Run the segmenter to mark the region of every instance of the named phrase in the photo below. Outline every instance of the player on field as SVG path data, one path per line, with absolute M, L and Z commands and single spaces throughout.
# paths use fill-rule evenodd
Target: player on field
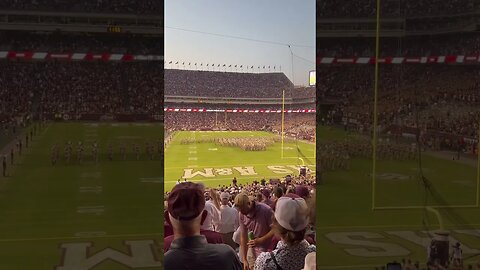
M 82 142 L 80 141 L 78 142 L 77 151 L 77 161 L 81 164 L 83 160 L 83 155 L 84 147 Z
M 57 162 L 58 158 L 58 145 L 56 144 L 54 144 L 53 148 L 52 146 L 51 160 L 52 166 L 55 166 Z
M 12 147 L 10 152 L 11 164 L 12 166 L 14 163 L 14 148 Z
M 20 139 L 19 138 L 18 143 L 19 155 L 23 154 L 22 153 L 22 140 Z
M 126 147 L 124 142 L 122 142 L 119 147 L 120 151 L 120 155 L 122 156 L 123 160 L 126 160 Z
M 140 158 L 140 145 L 136 143 L 134 143 L 134 150 L 136 154 L 136 159 L 139 160 Z
M 92 155 L 96 165 L 98 162 L 98 145 L 96 141 L 94 141 L 94 143 L 92 145 Z
M 155 158 L 155 153 L 154 149 L 155 151 L 154 143 L 152 142 L 149 147 L 150 157 L 151 161 L 152 160 Z
M 462 261 L 462 256 L 463 252 L 461 248 L 461 245 L 458 241 L 453 247 L 453 251 L 451 257 L 452 262 L 454 266 L 462 266 L 463 262 Z
M 157 145 L 157 152 L 160 157 L 162 157 L 162 148 L 163 144 L 162 146 L 162 141 L 159 139 L 158 138 Z
M 108 143 L 108 157 L 111 162 L 113 159 L 113 147 L 112 143 Z
M 2 165 L 3 171 L 3 177 L 6 177 L 7 176 L 6 171 L 7 173 L 7 158 L 5 154 L 3 157 Z
M 70 162 L 71 154 L 71 150 L 70 145 L 68 142 L 66 145 L 65 143 L 64 150 L 64 157 L 67 164 L 71 163 Z

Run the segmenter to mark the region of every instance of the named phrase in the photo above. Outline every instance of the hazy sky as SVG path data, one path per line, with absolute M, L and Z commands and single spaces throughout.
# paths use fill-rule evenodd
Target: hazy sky
M 315 0 L 165 0 L 165 52 L 166 68 L 183 68 L 181 62 L 191 62 L 190 69 L 194 69 L 193 63 L 203 63 L 203 69 L 206 70 L 205 64 L 243 65 L 243 71 L 247 72 L 245 66 L 255 66 L 255 73 L 258 66 L 271 66 L 271 72 L 276 65 L 276 72 L 281 65 L 281 69 L 292 81 L 292 57 L 288 46 L 264 43 L 183 31 L 171 28 L 177 28 L 217 34 L 269 41 L 292 45 L 291 49 L 295 55 L 293 63 L 293 73 L 295 85 L 308 85 L 308 72 L 315 69 Z M 178 60 L 180 65 L 174 65 Z M 172 60 L 174 64 L 167 64 Z

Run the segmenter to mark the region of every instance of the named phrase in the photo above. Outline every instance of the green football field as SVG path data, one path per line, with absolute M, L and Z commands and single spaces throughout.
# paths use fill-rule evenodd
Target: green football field
M 156 148 L 158 140 L 163 141 L 163 126 L 158 124 L 92 123 L 50 123 L 35 137 L 29 148 L 24 150 L 7 178 L 0 178 L 0 269 L 17 270 L 80 270 L 161 269 L 161 234 L 163 230 L 163 189 L 162 164 Z M 77 164 L 75 157 L 69 166 L 63 159 L 63 144 L 70 139 L 75 145 L 80 139 L 87 145 L 83 164 Z M 98 164 L 95 164 L 90 156 L 90 147 L 94 140 L 98 142 L 100 155 Z M 60 145 L 60 159 L 55 166 L 51 166 L 51 149 L 56 142 Z M 145 141 L 154 143 L 156 155 L 154 161 L 145 155 Z M 119 154 L 119 142 L 125 142 L 127 146 L 127 157 L 124 161 Z M 114 146 L 114 154 L 112 162 L 107 159 L 107 145 L 110 141 Z M 136 160 L 132 147 L 132 143 L 139 143 L 141 151 L 140 160 Z
M 207 142 L 187 144 L 181 144 L 182 139 L 187 139 L 230 138 L 234 137 L 241 138 L 260 138 L 279 136 L 268 132 L 254 131 L 179 131 L 174 134 L 172 140 L 165 150 L 165 190 L 170 190 L 179 178 L 202 182 L 211 187 L 215 187 L 219 185 L 229 185 L 235 176 L 241 184 L 257 180 L 283 177 L 290 173 L 298 174 L 298 167 L 304 164 L 309 167 L 312 173 L 315 169 L 315 145 L 307 142 L 289 140 L 285 140 L 283 158 L 281 151 L 281 142 L 277 142 L 268 147 L 266 151 L 246 151 L 236 147 L 219 146 L 212 142 Z
M 319 269 L 373 269 L 389 262 L 406 258 L 426 263 L 426 245 L 431 241 L 425 231 L 434 231 L 440 229 L 440 219 L 444 228 L 451 234 L 450 244 L 460 241 L 463 245 L 465 264 L 477 262 L 480 258 L 480 226 L 480 209 L 477 204 L 477 162 L 473 160 L 452 161 L 450 155 L 425 154 L 422 157 L 422 170 L 431 191 L 425 191 L 425 186 L 418 175 L 420 166 L 418 161 L 378 161 L 377 165 L 375 187 L 372 180 L 372 159 L 356 159 L 352 161 L 350 169 L 345 171 L 335 171 L 323 173 L 322 178 L 324 183 L 317 188 L 317 241 L 318 247 L 317 257 Z M 324 127 L 317 129 L 317 139 L 326 141 L 353 138 L 341 130 Z M 428 211 L 424 206 L 432 206 Z M 373 193 L 375 193 L 375 200 L 373 205 Z

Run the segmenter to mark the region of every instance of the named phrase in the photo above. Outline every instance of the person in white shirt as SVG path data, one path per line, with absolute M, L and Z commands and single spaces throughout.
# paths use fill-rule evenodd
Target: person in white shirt
M 220 211 L 220 221 L 215 229 L 218 232 L 222 234 L 223 242 L 229 245 L 234 249 L 239 246 L 233 240 L 233 235 L 239 226 L 238 211 L 234 208 L 229 205 L 230 194 L 226 192 L 220 193 L 220 204 L 221 202 Z
M 201 225 L 201 230 L 217 231 L 215 229 L 218 225 L 220 221 L 220 209 L 219 196 L 217 192 L 213 189 L 212 189 L 207 193 L 205 194 L 205 198 L 208 199 L 205 204 L 205 209 L 207 212 L 207 216 L 202 226 Z
M 452 262 L 454 266 L 462 266 L 462 254 L 463 252 L 460 246 L 462 246 L 461 245 L 458 241 L 455 246 L 453 246 L 452 258 Z

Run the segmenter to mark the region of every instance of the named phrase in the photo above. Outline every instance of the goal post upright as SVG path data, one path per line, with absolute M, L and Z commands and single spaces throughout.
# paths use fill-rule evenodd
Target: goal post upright
M 285 105 L 285 90 L 282 90 L 282 112 L 281 129 L 281 157 L 283 160 L 284 156 L 284 123 Z
M 376 179 L 376 161 L 377 157 L 376 155 L 377 131 L 378 117 L 377 113 L 378 107 L 378 86 L 379 74 L 378 76 L 379 70 L 379 46 L 380 24 L 380 6 L 381 8 L 380 1 L 382 0 L 377 0 L 376 3 L 377 4 L 376 9 L 376 25 L 375 56 L 374 93 L 373 123 L 372 136 L 372 210 L 376 210 L 375 203 Z
M 479 207 L 480 207 L 480 120 L 478 124 L 479 126 L 478 133 L 477 152 L 477 182 L 476 199 L 476 206 Z

